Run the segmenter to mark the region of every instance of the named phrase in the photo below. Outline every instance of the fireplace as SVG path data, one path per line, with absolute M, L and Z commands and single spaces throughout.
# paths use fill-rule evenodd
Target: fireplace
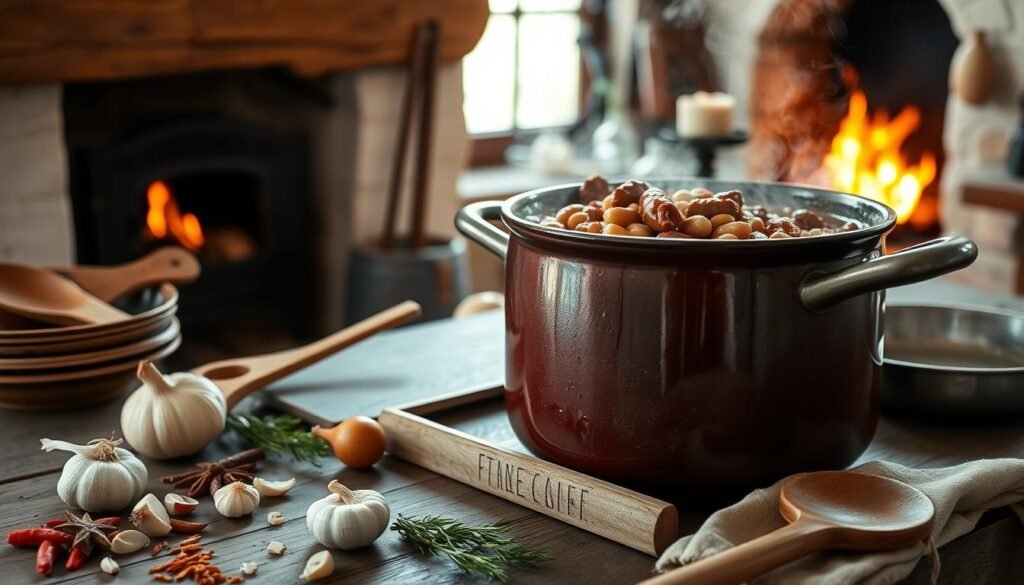
M 815 184 L 879 199 L 896 209 L 901 226 L 896 236 L 913 230 L 918 238 L 939 232 L 938 200 L 943 154 L 943 126 L 950 61 L 958 43 L 945 12 L 936 0 L 902 0 L 875 3 L 869 0 L 784 0 L 775 6 L 760 32 L 751 93 L 752 137 L 749 158 L 752 175 L 762 178 Z
M 186 339 L 216 339 L 234 331 L 249 337 L 270 335 L 270 344 L 286 345 L 315 334 L 313 243 L 310 232 L 312 210 L 309 183 L 308 137 L 302 127 L 284 122 L 296 108 L 319 108 L 317 102 L 288 85 L 274 72 L 207 74 L 66 85 L 64 105 L 66 136 L 70 162 L 70 188 L 79 263 L 110 264 L 130 261 L 161 245 L 175 244 L 191 249 L 201 261 L 202 273 L 197 281 L 182 288 L 180 316 Z M 234 97 L 242 88 L 252 101 L 247 108 L 238 108 Z

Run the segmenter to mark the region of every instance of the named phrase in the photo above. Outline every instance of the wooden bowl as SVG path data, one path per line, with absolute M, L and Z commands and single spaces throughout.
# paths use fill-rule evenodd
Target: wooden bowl
M 46 373 L 54 371 L 122 361 L 127 358 L 163 347 L 180 334 L 180 323 L 173 316 L 160 324 L 164 327 L 155 334 L 126 344 L 90 351 L 60 355 L 34 357 L 0 358 L 0 375 L 18 375 L 36 373 Z
M 0 330 L 0 345 L 14 345 L 46 343 L 99 338 L 136 326 L 141 322 L 158 318 L 177 307 L 178 291 L 172 284 L 164 283 L 157 289 L 146 289 L 128 298 L 120 300 L 114 305 L 132 315 L 131 319 L 109 323 L 21 330 Z
M 0 342 L 0 357 L 7 358 L 21 357 L 26 358 L 40 356 L 59 356 L 116 347 L 151 337 L 166 329 L 177 310 L 176 306 L 171 308 L 168 312 L 159 316 L 143 320 L 133 326 L 122 331 L 116 331 L 106 335 L 76 339 L 47 342 L 31 343 L 23 343 L 12 345 L 5 345 Z
M 138 360 L 145 359 L 153 361 L 162 359 L 175 351 L 181 343 L 181 336 L 176 336 L 170 343 L 151 352 L 118 363 L 58 374 L 31 376 L 0 376 L 0 408 L 11 410 L 52 410 L 78 407 L 109 400 L 140 385 L 135 376 Z

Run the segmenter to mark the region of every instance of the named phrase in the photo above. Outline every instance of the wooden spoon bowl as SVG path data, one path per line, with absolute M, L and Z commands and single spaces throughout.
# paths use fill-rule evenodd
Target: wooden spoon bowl
M 779 502 L 780 515 L 790 524 L 775 531 L 698 562 L 676 569 L 644 582 L 648 585 L 682 584 L 731 585 L 747 582 L 773 569 L 812 553 L 830 549 L 865 550 L 886 550 L 906 547 L 927 539 L 931 532 L 934 515 L 934 506 L 929 498 L 917 489 L 896 480 L 853 471 L 825 471 L 799 475 L 789 479 L 782 486 Z
M 88 293 L 72 282 L 46 269 L 15 263 L 0 263 L 0 307 L 25 317 L 58 325 L 79 324 L 97 324 L 118 322 L 130 318 L 127 314 Z

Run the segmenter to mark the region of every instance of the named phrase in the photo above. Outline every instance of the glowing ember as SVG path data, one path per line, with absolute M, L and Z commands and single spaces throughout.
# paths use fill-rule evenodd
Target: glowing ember
M 150 184 L 147 190 L 147 197 L 148 207 L 146 215 L 146 220 L 148 235 L 154 239 L 164 239 L 170 236 L 180 244 L 193 251 L 200 249 L 204 242 L 204 235 L 198 218 L 192 213 L 181 214 L 179 207 L 166 183 L 158 180 Z
M 917 165 L 908 165 L 900 152 L 903 142 L 920 124 L 920 112 L 912 106 L 906 107 L 891 121 L 885 111 L 878 112 L 868 120 L 866 95 L 858 90 L 851 97 L 847 116 L 842 120 L 838 134 L 833 138 L 831 151 L 824 159 L 824 166 L 830 175 L 832 188 L 861 195 L 886 203 L 896 211 L 898 224 L 905 223 L 911 218 L 925 187 L 935 179 L 937 162 L 931 153 L 925 153 Z

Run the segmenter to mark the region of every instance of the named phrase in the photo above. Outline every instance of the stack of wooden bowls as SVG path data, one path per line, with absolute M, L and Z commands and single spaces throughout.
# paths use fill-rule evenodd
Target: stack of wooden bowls
M 31 329 L 0 330 L 0 408 L 28 410 L 76 407 L 109 399 L 137 385 L 135 374 L 139 360 L 158 360 L 171 354 L 181 343 L 180 327 L 176 316 L 178 292 L 172 284 L 164 284 L 136 294 L 115 304 L 132 316 L 128 319 L 112 323 Z
M 127 294 L 125 286 L 105 287 L 105 292 L 121 290 L 104 296 L 97 290 L 91 291 L 111 299 L 110 304 L 124 312 L 124 318 L 97 323 L 65 325 L 45 324 L 0 308 L 0 408 L 23 410 L 62 409 L 90 404 L 110 399 L 136 386 L 136 369 L 140 360 L 158 361 L 174 352 L 181 343 L 180 325 L 176 315 L 178 304 L 178 291 L 168 280 L 180 283 L 193 281 L 199 272 L 198 262 L 184 250 L 164 248 L 137 262 L 119 267 L 86 268 L 94 273 L 103 272 L 104 277 L 122 274 L 145 281 L 138 286 L 149 286 Z M 91 288 L 84 282 L 79 282 L 83 289 Z M 169 276 L 157 280 L 153 274 Z M 147 284 L 164 280 L 163 284 Z

